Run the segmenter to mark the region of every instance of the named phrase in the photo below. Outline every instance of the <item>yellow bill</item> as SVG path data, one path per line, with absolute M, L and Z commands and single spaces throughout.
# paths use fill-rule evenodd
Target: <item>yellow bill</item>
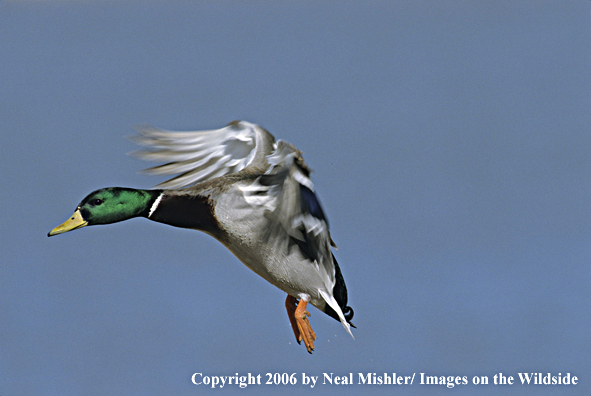
M 62 224 L 56 227 L 48 233 L 48 236 L 51 236 L 67 232 L 76 229 L 86 226 L 89 223 L 85 220 L 84 220 L 79 209 L 77 209 L 71 217 Z

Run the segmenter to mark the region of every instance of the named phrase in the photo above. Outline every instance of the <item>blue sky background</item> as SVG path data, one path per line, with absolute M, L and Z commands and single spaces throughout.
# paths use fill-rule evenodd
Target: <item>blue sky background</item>
M 0 170 L 4 187 L 0 192 L 0 395 L 152 395 L 231 394 L 237 387 L 215 390 L 190 384 L 193 372 L 213 375 L 291 373 L 314 375 L 366 372 L 466 376 L 533 372 L 570 373 L 580 378 L 577 387 L 474 386 L 420 386 L 400 387 L 256 386 L 240 391 L 249 394 L 323 394 L 330 390 L 353 395 L 363 390 L 377 394 L 591 394 L 591 56 L 590 3 L 586 1 L 466 1 L 276 2 L 204 1 L 142 2 L 4 1 L 0 3 Z M 303 150 L 331 225 L 357 326 L 353 341 L 338 322 L 312 308 L 311 322 L 318 336 L 314 356 L 295 343 L 284 307 L 284 293 L 257 277 L 208 235 L 138 219 L 47 238 L 46 232 L 66 219 L 89 192 L 105 186 L 150 187 L 163 180 L 136 173 L 148 165 L 125 154 L 136 147 L 126 139 L 140 123 L 171 129 L 217 129 L 237 118 L 256 122 Z

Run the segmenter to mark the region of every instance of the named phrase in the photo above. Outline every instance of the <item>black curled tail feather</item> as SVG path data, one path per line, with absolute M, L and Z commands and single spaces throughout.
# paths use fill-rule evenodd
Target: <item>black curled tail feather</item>
M 346 320 L 351 326 L 355 328 L 351 321 L 354 315 L 354 311 L 351 307 L 347 305 L 348 298 L 346 285 L 338 264 L 333 254 L 332 256 L 333 261 L 335 268 L 335 285 L 333 289 L 333 294 L 336 300 L 344 315 Z M 327 304 L 325 308 L 325 313 L 337 320 L 340 321 L 340 319 L 334 310 Z
M 343 309 L 343 313 L 347 322 L 353 327 L 356 328 L 356 327 L 351 321 L 354 315 L 354 311 L 350 306 L 347 306 Z

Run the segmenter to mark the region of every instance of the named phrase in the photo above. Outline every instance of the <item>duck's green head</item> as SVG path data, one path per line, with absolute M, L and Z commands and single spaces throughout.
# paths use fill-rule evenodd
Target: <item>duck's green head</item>
M 141 190 L 127 188 L 113 187 L 96 190 L 83 199 L 72 216 L 62 224 L 58 226 L 48 233 L 48 237 L 63 233 L 89 225 L 109 224 L 140 216 L 147 216 L 150 208 L 160 193 L 160 191 L 154 190 Z

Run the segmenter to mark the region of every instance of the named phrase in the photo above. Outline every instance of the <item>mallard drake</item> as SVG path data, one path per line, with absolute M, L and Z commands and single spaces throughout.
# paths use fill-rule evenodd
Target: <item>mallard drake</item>
M 336 247 L 330 235 L 328 221 L 321 206 L 310 178 L 310 169 L 303 160 L 301 152 L 292 145 L 282 140 L 275 141 L 274 136 L 260 126 L 244 121 L 236 121 L 219 130 L 176 132 L 147 128 L 142 128 L 133 140 L 148 148 L 134 153 L 142 159 L 167 163 L 145 170 L 152 175 L 178 175 L 148 190 L 114 187 L 96 190 L 83 199 L 69 219 L 49 232 L 48 237 L 90 225 L 109 224 L 140 216 L 177 227 L 200 230 L 216 238 L 250 269 L 288 294 L 285 303 L 290 323 L 298 343 L 304 342 L 308 352 L 313 353 L 316 336 L 309 322 L 308 303 L 341 322 L 347 332 L 353 337 L 351 331 L 353 311 L 347 304 L 347 291 L 344 280 L 331 248 Z

